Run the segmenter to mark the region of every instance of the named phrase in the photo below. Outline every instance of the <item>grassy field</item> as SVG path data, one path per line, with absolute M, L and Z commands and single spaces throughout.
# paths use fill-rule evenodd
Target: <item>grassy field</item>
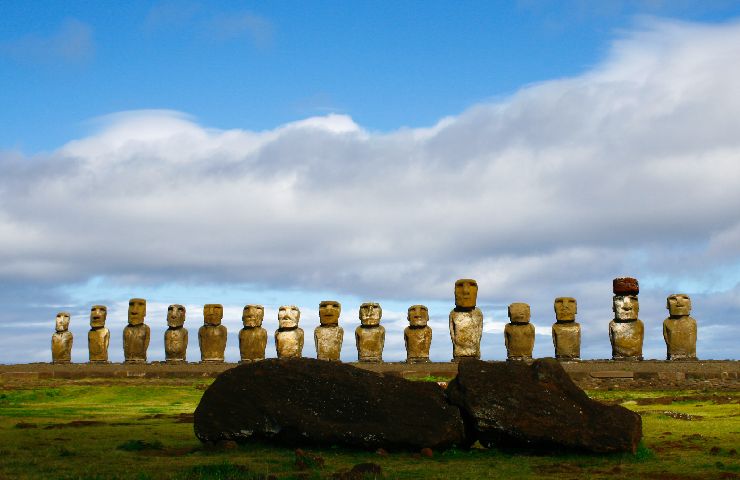
M 592 391 L 589 395 L 602 401 L 623 404 L 643 416 L 644 441 L 637 455 L 547 455 L 476 449 L 435 452 L 431 459 L 412 452 L 391 452 L 387 455 L 336 448 L 308 450 L 308 455 L 321 458 L 303 470 L 296 468 L 296 455 L 293 450 L 263 445 L 252 445 L 229 448 L 205 448 L 193 435 L 192 413 L 207 385 L 204 381 L 140 380 L 96 381 L 80 381 L 19 383 L 0 385 L 0 478 L 99 479 L 163 479 L 352 478 L 335 476 L 357 464 L 372 462 L 381 466 L 384 478 L 468 479 L 473 478 L 569 478 L 740 479 L 740 392 L 650 391 Z

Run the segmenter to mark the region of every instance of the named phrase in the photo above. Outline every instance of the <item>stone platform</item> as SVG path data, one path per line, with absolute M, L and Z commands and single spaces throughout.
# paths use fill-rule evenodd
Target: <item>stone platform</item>
M 679 361 L 661 361 L 655 360 L 633 361 L 587 360 L 576 362 L 561 362 L 562 366 L 575 382 L 583 388 L 715 388 L 740 389 L 740 361 L 735 360 Z M 0 365 L 0 384 L 15 380 L 113 378 L 211 378 L 228 369 L 235 367 L 236 363 L 212 364 L 195 363 L 167 364 L 161 361 L 144 364 L 128 364 L 122 363 L 94 364 L 82 363 L 60 364 L 41 363 Z M 433 377 L 443 380 L 453 378 L 457 373 L 457 364 L 450 362 L 437 362 L 417 364 L 408 364 L 401 362 L 375 363 L 350 363 L 359 368 L 410 379 Z

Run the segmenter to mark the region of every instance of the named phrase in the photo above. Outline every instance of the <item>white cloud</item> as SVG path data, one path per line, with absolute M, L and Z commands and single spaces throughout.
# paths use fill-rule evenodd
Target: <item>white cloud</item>
M 499 103 L 478 105 L 431 128 L 378 133 L 364 130 L 348 116 L 335 114 L 298 121 L 264 132 L 207 129 L 185 114 L 166 111 L 125 112 L 104 118 L 98 132 L 67 144 L 51 155 L 20 159 L 14 154 L 0 159 L 0 233 L 0 281 L 77 283 L 98 275 L 131 285 L 176 281 L 318 291 L 403 302 L 451 300 L 454 279 L 471 276 L 480 280 L 480 303 L 488 306 L 491 323 L 506 321 L 500 310 L 511 301 L 531 302 L 535 323 L 546 328 L 552 321 L 552 298 L 562 295 L 577 296 L 587 338 L 600 338 L 596 355 L 605 356 L 605 327 L 610 317 L 611 277 L 626 274 L 665 280 L 668 289 L 698 277 L 709 283 L 718 269 L 740 271 L 740 252 L 737 248 L 740 165 L 740 62 L 740 23 L 710 26 L 655 21 L 620 39 L 606 62 L 581 76 L 529 86 Z M 665 284 L 647 281 L 644 310 L 658 326 L 664 315 Z M 731 329 L 737 321 L 727 316 L 715 321 Z M 658 352 L 662 338 L 647 339 Z

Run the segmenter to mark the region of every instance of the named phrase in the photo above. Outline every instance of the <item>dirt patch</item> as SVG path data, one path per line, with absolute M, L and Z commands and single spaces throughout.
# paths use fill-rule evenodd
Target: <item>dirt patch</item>
M 561 464 L 544 465 L 533 467 L 533 471 L 539 474 L 580 474 L 583 470 L 580 466 L 566 463 L 559 463 Z
M 138 418 L 138 420 L 163 419 L 173 419 L 177 422 L 174 423 L 194 423 L 194 417 L 193 413 L 167 414 L 161 414 L 146 415 Z
M 65 428 L 74 428 L 94 426 L 98 426 L 109 425 L 105 422 L 85 420 L 75 420 L 70 422 L 66 423 L 55 424 L 44 427 L 45 431 L 46 430 Z
M 20 423 L 15 424 L 14 428 L 19 429 L 33 429 L 38 428 L 38 425 L 34 423 L 22 422 L 18 422 Z
M 669 396 L 650 398 L 644 398 L 636 399 L 635 401 L 637 405 L 669 405 L 675 402 L 706 401 L 711 401 L 718 405 L 725 404 L 740 404 L 740 397 L 721 395 L 688 395 L 684 396 Z

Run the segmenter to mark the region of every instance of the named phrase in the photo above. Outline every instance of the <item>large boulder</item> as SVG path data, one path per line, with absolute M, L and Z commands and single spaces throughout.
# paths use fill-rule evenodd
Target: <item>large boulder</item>
M 467 360 L 459 364 L 458 375 L 449 385 L 446 392 L 450 402 L 461 408 L 469 441 L 479 440 L 483 446 L 510 447 L 528 447 L 549 449 L 600 452 L 635 451 L 642 435 L 642 423 L 639 415 L 621 406 L 609 406 L 590 399 L 571 379 L 556 360 L 547 358 L 534 361 L 531 365 L 521 362 L 502 362 L 492 363 L 475 360 Z
M 448 404 L 443 391 L 435 383 L 413 382 L 360 369 L 340 363 L 301 358 L 297 359 L 271 359 L 239 366 L 221 374 L 205 392 L 194 414 L 195 435 L 203 442 L 217 442 L 223 440 L 242 442 L 257 440 L 293 446 L 310 445 L 340 445 L 370 449 L 383 448 L 387 449 L 408 448 L 417 450 L 422 447 L 441 448 L 463 443 L 464 428 L 459 409 Z

